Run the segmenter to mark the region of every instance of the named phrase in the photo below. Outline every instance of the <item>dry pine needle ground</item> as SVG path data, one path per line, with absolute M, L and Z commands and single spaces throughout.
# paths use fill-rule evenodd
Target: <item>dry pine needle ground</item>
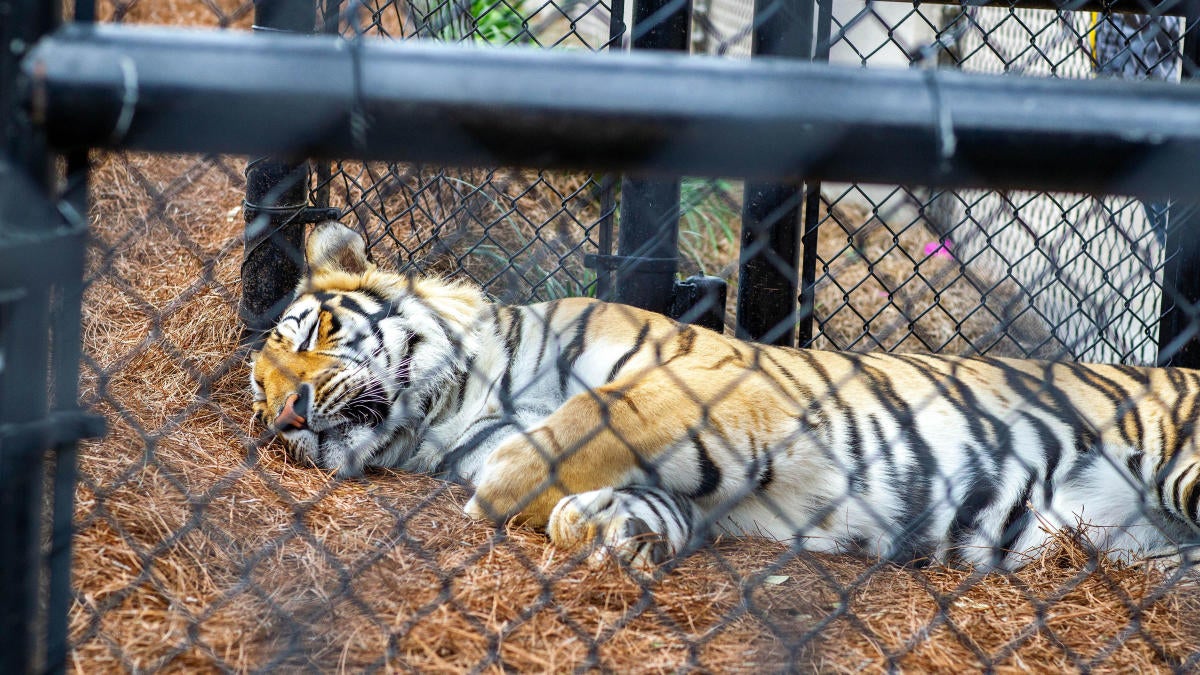
M 325 670 L 380 668 L 455 673 L 473 668 L 560 672 L 588 665 L 616 671 L 758 670 L 876 671 L 895 666 L 916 672 L 973 669 L 989 663 L 998 671 L 1082 669 L 1117 672 L 1196 668 L 1200 636 L 1194 617 L 1200 605 L 1194 583 L 1173 583 L 1160 572 L 1094 560 L 1068 537 L 1017 574 L 985 576 L 944 568 L 906 569 L 854 558 L 790 553 L 775 542 L 724 540 L 684 561 L 648 590 L 617 569 L 591 570 L 547 548 L 545 536 L 520 528 L 500 533 L 462 517 L 463 491 L 431 479 L 386 472 L 336 484 L 316 470 L 288 463 L 275 445 L 258 446 L 248 425 L 245 355 L 237 350 L 236 310 L 241 244 L 241 162 L 227 158 L 101 155 L 94 176 L 92 281 L 85 303 L 84 401 L 109 418 L 109 436 L 82 448 L 76 519 L 72 663 L 77 671 L 255 669 L 304 666 Z

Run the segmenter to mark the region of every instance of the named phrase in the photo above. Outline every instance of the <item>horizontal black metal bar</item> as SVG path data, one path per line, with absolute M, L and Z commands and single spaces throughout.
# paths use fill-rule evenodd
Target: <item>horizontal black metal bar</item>
M 280 206 L 263 206 L 255 205 L 243 200 L 242 212 L 245 220 L 249 221 L 260 215 L 281 217 L 286 218 L 289 223 L 296 224 L 309 224 L 338 219 L 341 215 L 341 210 L 334 207 L 302 207 L 298 210 L 294 207 Z
M 77 410 L 60 410 L 49 413 L 47 417 L 35 421 L 20 423 L 0 424 L 0 442 L 6 442 L 17 438 L 28 439 L 36 439 L 37 443 L 26 443 L 19 447 L 32 452 L 42 452 L 49 447 L 84 439 L 101 437 L 105 435 L 107 423 L 104 417 L 85 413 Z
M 591 269 L 618 270 L 648 272 L 665 272 L 674 273 L 677 267 L 678 258 L 613 255 L 587 254 L 584 257 L 584 266 Z
M 910 5 L 916 7 L 923 5 L 961 5 L 971 7 L 988 7 L 996 9 L 1041 9 L 1050 10 L 1137 14 L 1164 16 L 1185 16 L 1187 0 L 1096 0 L 881 0 L 885 2 Z
M 1200 86 L 1148 82 L 1055 80 L 926 70 L 871 70 L 763 59 L 752 63 L 668 54 L 585 54 L 344 40 L 321 36 L 257 35 L 101 26 L 69 27 L 40 42 L 23 64 L 29 105 L 55 147 L 105 146 L 169 152 L 218 152 L 422 161 L 461 165 L 512 165 L 653 173 L 840 180 L 928 185 L 1042 189 L 1159 196 L 1191 192 L 1200 158 Z

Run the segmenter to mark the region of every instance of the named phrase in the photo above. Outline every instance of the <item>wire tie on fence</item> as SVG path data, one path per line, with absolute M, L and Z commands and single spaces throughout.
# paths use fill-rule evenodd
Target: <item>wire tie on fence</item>
M 123 55 L 120 60 L 120 65 L 123 77 L 122 106 L 109 141 L 115 144 L 120 144 L 128 132 L 131 125 L 139 95 L 138 76 L 136 65 L 132 58 Z
M 58 212 L 70 226 L 72 228 L 78 230 L 87 228 L 87 218 L 76 209 L 75 205 L 65 200 L 61 200 L 56 205 Z
M 354 98 L 349 114 L 349 124 L 351 136 L 356 148 L 365 151 L 367 147 L 367 140 L 366 135 L 368 124 L 363 104 L 364 93 L 363 88 L 363 56 L 362 52 L 364 44 L 362 38 L 362 34 L 357 32 L 350 45 L 350 53 L 352 73 L 352 82 Z
M 953 158 L 956 150 L 957 141 L 953 126 L 953 122 L 950 110 L 943 100 L 935 69 L 926 69 L 923 75 L 930 93 L 931 102 L 934 110 L 935 132 L 937 139 L 939 157 L 942 161 L 941 171 L 948 172 L 949 168 L 949 160 Z
M 306 204 L 262 206 L 243 200 L 243 217 L 249 222 L 263 214 L 274 220 L 284 219 L 290 224 L 307 224 L 339 219 L 341 215 L 340 209 L 333 207 L 314 207 Z

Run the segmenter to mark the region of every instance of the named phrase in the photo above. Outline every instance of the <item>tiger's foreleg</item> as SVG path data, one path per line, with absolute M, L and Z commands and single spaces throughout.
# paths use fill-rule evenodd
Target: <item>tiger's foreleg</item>
M 656 485 L 662 482 L 656 472 L 663 455 L 688 434 L 689 426 L 706 415 L 694 398 L 680 395 L 670 378 L 650 376 L 626 387 L 615 383 L 574 396 L 531 430 L 512 436 L 492 451 L 476 481 L 476 492 L 465 509 L 472 517 L 500 522 L 513 518 L 537 527 L 545 527 L 555 506 L 566 496 L 607 488 L 619 488 L 635 485 Z

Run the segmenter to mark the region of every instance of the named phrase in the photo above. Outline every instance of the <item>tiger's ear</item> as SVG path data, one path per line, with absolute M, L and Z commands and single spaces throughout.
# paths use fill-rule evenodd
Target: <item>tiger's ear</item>
M 368 261 L 364 240 L 357 232 L 336 221 L 327 221 L 317 225 L 308 237 L 306 244 L 306 257 L 310 270 L 314 274 L 333 271 L 339 271 L 355 274 L 362 274 L 374 266 Z

